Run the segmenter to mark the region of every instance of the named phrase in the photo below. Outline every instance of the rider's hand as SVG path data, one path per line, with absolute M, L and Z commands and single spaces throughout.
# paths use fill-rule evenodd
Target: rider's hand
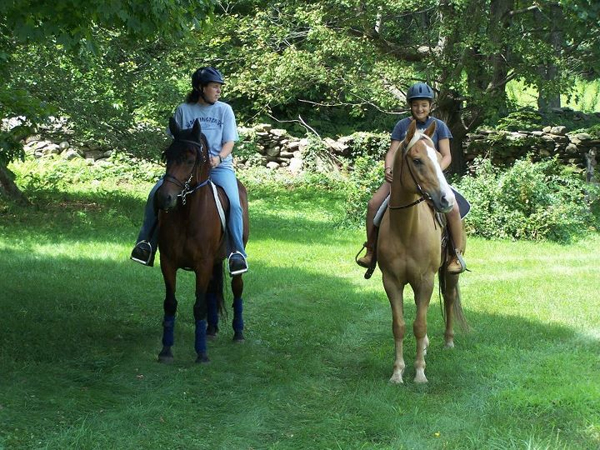
M 220 163 L 221 161 L 219 157 L 217 156 L 211 156 L 210 159 L 211 168 L 213 168 L 217 167 Z
M 392 182 L 393 176 L 392 169 L 391 167 L 387 167 L 386 169 L 385 167 L 385 180 L 390 183 Z

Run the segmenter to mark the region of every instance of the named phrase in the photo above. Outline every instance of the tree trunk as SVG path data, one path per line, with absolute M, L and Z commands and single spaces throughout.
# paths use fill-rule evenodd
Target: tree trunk
M 558 27 L 559 20 L 562 13 L 559 5 L 551 5 L 549 13 L 550 19 L 550 30 L 548 38 L 558 60 L 561 56 L 561 47 L 563 39 L 563 34 Z M 561 108 L 560 93 L 551 87 L 549 90 L 540 89 L 538 97 L 538 107 L 540 111 L 549 111 L 555 108 Z M 558 66 L 551 60 L 546 65 L 539 68 L 540 73 L 545 82 L 544 86 L 552 86 L 557 81 L 560 74 Z M 547 21 L 547 15 L 542 14 L 538 9 L 535 14 L 536 18 L 541 21 L 543 20 Z
M 0 165 L 0 193 L 15 202 L 24 205 L 30 205 L 29 201 L 17 186 L 14 182 L 12 178 L 11 173 L 7 167 Z

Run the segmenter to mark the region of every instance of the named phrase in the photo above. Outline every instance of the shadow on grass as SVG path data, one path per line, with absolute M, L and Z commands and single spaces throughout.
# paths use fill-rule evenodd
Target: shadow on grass
M 551 429 L 554 423 L 581 423 L 580 413 L 568 405 L 575 400 L 591 403 L 583 388 L 596 375 L 597 361 L 588 356 L 598 354 L 598 342 L 562 325 L 546 325 L 518 317 L 469 312 L 469 290 L 463 290 L 467 317 L 475 331 L 457 334 L 455 350 L 442 350 L 443 325 L 436 299 L 432 299 L 429 317 L 430 350 L 427 355 L 429 386 L 417 386 L 412 383 L 415 349 L 410 324 L 405 338 L 406 386 L 388 386 L 394 359 L 390 309 L 378 277 L 368 283 L 335 275 L 338 271 L 325 269 L 331 264 L 309 246 L 300 254 L 291 255 L 310 261 L 304 265 L 266 259 L 251 263 L 251 271 L 245 278 L 246 344 L 234 345 L 231 341 L 231 315 L 222 321 L 220 338 L 209 343 L 210 367 L 193 365 L 193 275 L 180 270 L 178 296 L 179 303 L 174 366 L 165 368 L 154 362 L 159 351 L 164 290 L 160 268 L 147 269 L 126 260 L 143 204 L 139 199 L 117 194 L 93 201 L 94 207 L 81 208 L 91 198 L 73 197 L 29 211 L 13 221 L 1 217 L 3 254 L 0 260 L 0 304 L 4 317 L 0 335 L 3 345 L 1 370 L 10 386 L 35 393 L 46 402 L 59 393 L 41 386 L 111 382 L 111 389 L 103 394 L 111 402 L 123 402 L 118 396 L 136 391 L 129 380 L 141 366 L 147 378 L 156 377 L 150 389 L 169 395 L 162 381 L 179 382 L 181 371 L 191 370 L 190 380 L 202 376 L 202 389 L 213 393 L 216 406 L 224 391 L 244 399 L 246 407 L 264 410 L 263 403 L 306 404 L 325 411 L 340 403 L 344 409 L 341 418 L 359 410 L 358 418 L 369 416 L 363 409 L 375 394 L 398 406 L 415 401 L 435 409 L 454 403 L 473 404 L 478 416 L 513 416 L 515 411 L 526 411 L 520 421 L 540 421 Z M 253 237 L 293 243 L 316 242 L 334 252 L 348 239 L 326 222 L 301 216 L 281 217 L 266 207 L 252 215 Z M 77 240 L 90 243 L 113 242 L 126 249 L 118 258 L 97 258 L 79 251 L 71 255 L 40 254 L 31 249 L 33 242 L 64 247 Z M 415 319 L 411 293 L 407 288 L 405 306 L 408 325 Z M 339 270 L 356 270 L 356 279 L 363 275 L 351 262 Z M 289 419 L 305 420 L 303 409 L 296 410 Z M 12 399 L 11 413 L 26 413 Z M 297 200 L 290 196 L 284 208 L 289 211 Z M 462 408 L 463 419 L 478 420 Z M 326 207 L 336 199 L 325 199 L 321 207 Z M 564 385 L 573 387 L 565 393 Z

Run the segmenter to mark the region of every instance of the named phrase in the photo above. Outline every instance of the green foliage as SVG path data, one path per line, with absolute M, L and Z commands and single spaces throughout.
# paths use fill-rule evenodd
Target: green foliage
M 473 167 L 474 176 L 463 177 L 457 187 L 472 204 L 472 209 L 466 219 L 467 232 L 471 235 L 476 235 L 488 238 L 503 238 L 540 240 L 547 239 L 560 242 L 567 242 L 574 237 L 594 230 L 598 223 L 592 212 L 593 204 L 597 205 L 600 192 L 596 186 L 584 182 L 579 176 L 558 163 L 556 159 L 539 162 L 533 162 L 529 159 L 518 160 L 510 169 L 502 170 L 494 167 L 489 159 L 479 159 Z
M 366 217 L 367 204 L 373 194 L 381 185 L 384 181 L 384 163 L 380 157 L 364 156 L 360 156 L 355 159 L 353 170 L 350 174 L 349 181 L 346 188 L 346 215 L 345 222 L 349 224 L 364 226 Z
M 360 133 L 355 133 L 350 136 L 352 140 L 352 151 L 350 157 L 351 159 L 355 159 L 361 156 L 366 157 L 383 158 L 388 150 L 390 145 L 390 136 L 389 132 L 385 133 L 372 133 L 358 132 Z
M 543 116 L 538 111 L 531 108 L 523 108 L 509 114 L 505 117 L 500 119 L 496 127 L 497 130 L 512 131 L 529 131 L 542 129 L 543 123 Z
M 126 148 L 144 154 L 144 147 L 136 146 L 140 136 L 138 128 L 149 116 L 151 125 L 164 124 L 163 118 L 168 115 L 163 102 L 174 99 L 174 78 L 166 73 L 163 55 L 171 39 L 189 35 L 190 28 L 206 18 L 213 5 L 212 0 L 128 2 L 80 2 L 68 0 L 34 2 L 3 2 L 0 10 L 0 120 L 22 115 L 29 130 L 2 131 L 0 137 L 0 163 L 4 164 L 22 156 L 21 138 L 32 131 L 51 113 L 70 117 L 79 135 L 85 140 L 91 140 L 110 148 Z M 148 140 L 147 135 L 142 132 L 143 139 Z M 169 112 L 174 107 L 171 101 Z

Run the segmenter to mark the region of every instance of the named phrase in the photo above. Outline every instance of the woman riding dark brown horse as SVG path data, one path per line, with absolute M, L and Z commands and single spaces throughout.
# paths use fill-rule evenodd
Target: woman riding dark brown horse
M 159 355 L 159 362 L 170 362 L 173 358 L 171 348 L 174 343 L 174 330 L 177 301 L 175 296 L 177 270 L 182 268 L 196 272 L 196 284 L 194 312 L 196 327 L 195 348 L 198 362 L 207 362 L 207 335 L 215 335 L 217 330 L 218 311 L 223 309 L 223 262 L 226 257 L 225 218 L 228 204 L 227 197 L 212 184 L 209 178 L 211 168 L 206 140 L 201 131 L 200 121 L 195 121 L 193 128 L 181 130 L 175 120 L 170 119 L 170 130 L 174 140 L 164 153 L 163 158 L 168 165 L 162 185 L 156 193 L 156 202 L 159 209 L 159 243 L 161 268 L 166 288 L 166 296 L 164 302 L 163 348 Z M 233 322 L 234 340 L 239 341 L 243 340 L 242 296 L 243 290 L 242 274 L 232 276 L 232 282 L 234 317 Z M 249 234 L 247 192 L 238 181 L 239 194 L 244 214 L 243 242 L 247 242 Z M 219 203 L 223 205 L 221 212 Z

